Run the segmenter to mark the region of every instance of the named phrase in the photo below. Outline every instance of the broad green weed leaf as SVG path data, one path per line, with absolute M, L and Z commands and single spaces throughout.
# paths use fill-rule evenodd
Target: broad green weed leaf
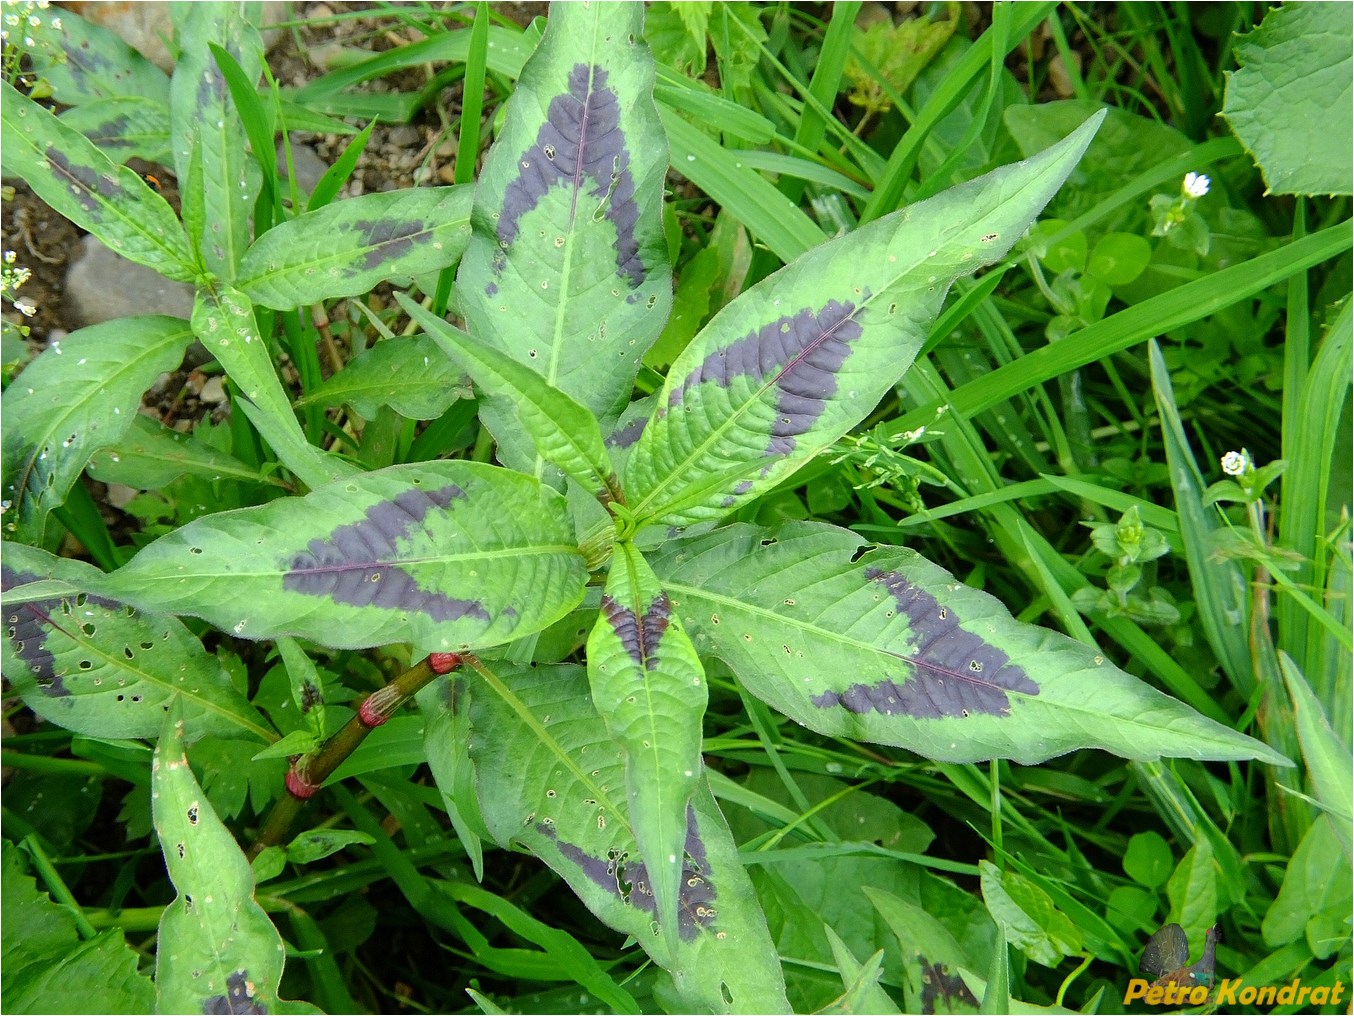
M 633 545 L 624 541 L 616 546 L 597 619 L 587 643 L 588 676 L 594 704 L 615 741 L 624 748 L 627 795 L 631 824 L 646 865 L 657 906 L 658 921 L 672 949 L 677 940 L 677 917 L 682 869 L 679 863 L 687 833 L 687 807 L 701 779 L 702 721 L 709 696 L 703 668 L 652 569 Z
M 468 372 L 484 396 L 496 401 L 495 410 L 503 419 L 512 419 L 530 438 L 539 456 L 560 468 L 601 501 L 619 500 L 619 489 L 595 415 L 528 367 L 490 346 L 479 343 L 402 294 L 396 294 L 402 305 L 449 358 Z
M 280 935 L 254 897 L 254 877 L 248 861 L 203 794 L 184 755 L 182 720 L 174 709 L 165 719 L 152 766 L 152 810 L 156 830 L 176 896 L 161 915 L 156 954 L 156 1003 L 159 1012 L 202 1013 L 319 1012 L 305 1003 L 285 1003 L 276 996 L 284 962 L 284 947 Z
M 771 488 L 860 421 L 903 374 L 923 342 L 952 281 L 1004 256 L 1073 168 L 1101 120 L 1096 116 L 1059 144 L 1025 162 L 1003 168 L 822 245 L 744 293 L 715 316 L 676 360 L 660 393 L 656 411 L 626 464 L 624 486 L 636 515 L 675 526 L 717 517 Z M 691 507 L 673 510 L 706 477 L 741 464 L 747 468 Z
M 381 407 L 388 406 L 401 416 L 417 420 L 433 420 L 442 416 L 453 402 L 473 396 L 470 388 L 464 384 L 464 374 L 451 363 L 431 337 L 418 334 L 381 340 L 297 402 L 298 406 L 348 404 L 360 415 L 369 420 L 375 418 Z
M 227 480 L 257 483 L 280 483 L 232 456 L 219 451 L 196 436 L 185 435 L 143 415 L 137 414 L 129 431 L 121 440 L 94 454 L 87 467 L 88 474 L 94 479 L 107 483 L 120 483 L 137 490 L 155 490 L 165 486 L 187 473 L 210 480 Z
M 198 273 L 188 241 L 170 205 L 135 172 L 110 160 L 94 143 L 5 82 L 0 82 L 1 162 L 5 176 L 21 177 L 45 203 L 124 257 L 147 266 L 176 281 L 193 281 Z
M 200 234 L 194 237 L 205 267 L 222 280 L 231 281 L 249 242 L 251 214 L 261 181 L 247 149 L 245 126 L 230 96 L 226 81 L 208 46 L 214 43 L 233 56 L 250 82 L 257 82 L 261 74 L 264 48 L 256 28 L 246 18 L 246 10 L 257 11 L 259 5 L 200 3 L 174 7 L 179 57 L 170 84 L 170 112 L 173 164 L 179 180 L 196 179 L 189 169 L 192 158 L 201 159 L 201 200 L 205 217 Z
M 986 860 L 980 862 L 982 890 L 987 907 L 1008 941 L 1034 962 L 1047 966 L 1056 966 L 1064 957 L 1078 953 L 1082 948 L 1081 934 L 1069 918 L 1057 909 L 1052 899 L 1032 881 L 1013 871 L 1004 872 Z
M 0 864 L 1 922 L 5 929 L 0 981 L 7 1012 L 60 1012 L 147 1013 L 153 1004 L 154 989 L 150 979 L 139 974 L 137 956 L 126 944 L 121 929 L 108 929 L 91 940 L 81 941 L 71 912 L 53 902 L 24 870 L 22 852 L 6 840 Z
M 1295 941 L 1333 923 L 1342 923 L 1348 920 L 1353 900 L 1350 862 L 1343 852 L 1340 838 L 1330 821 L 1318 820 L 1310 826 L 1288 863 L 1279 892 L 1263 918 L 1261 931 L 1266 946 L 1275 948 Z M 1348 942 L 1347 932 L 1342 941 Z
M 611 927 L 630 935 L 672 976 L 684 1010 L 695 1012 L 788 1012 L 779 961 L 754 894 L 718 806 L 703 784 L 692 800 L 683 852 L 678 948 L 672 955 L 654 927 L 654 902 L 647 869 L 639 859 L 625 804 L 623 751 L 608 737 L 591 703 L 585 673 L 578 667 L 544 666 L 532 669 L 497 668 L 498 680 L 491 689 L 476 681 L 471 704 L 471 748 L 483 816 L 496 841 L 522 843 L 561 875 L 592 912 Z
M 245 411 L 251 422 L 287 467 L 312 489 L 355 472 L 356 467 L 311 445 L 300 428 L 272 362 L 268 348 L 258 328 L 251 303 L 242 293 L 226 286 L 198 290 L 192 318 L 193 331 L 239 388 L 249 405 L 237 400 L 236 405 Z
M 458 275 L 457 290 L 469 332 L 542 374 L 546 380 L 603 419 L 621 409 L 645 351 L 661 331 L 671 302 L 671 280 L 660 216 L 667 147 L 653 101 L 654 66 L 642 37 L 643 5 L 595 3 L 554 6 L 541 44 L 527 63 L 505 111 L 504 128 L 487 159 L 476 188 L 472 238 Z M 506 463 L 530 470 L 535 453 L 509 419 L 490 411 L 485 416 Z
M 35 544 L 42 543 L 50 510 L 61 506 L 89 459 L 100 449 L 118 443 L 132 426 L 143 395 L 160 374 L 178 367 L 193 333 L 182 319 L 161 316 L 120 319 L 78 330 L 42 352 L 0 396 L 4 419 L 3 462 L 4 535 Z
M 84 135 L 115 162 L 124 164 L 133 157 L 156 163 L 168 162 L 170 149 L 168 112 L 165 102 L 137 96 L 118 96 L 75 107 L 62 113 L 59 118 L 61 122 Z
M 293 702 L 296 706 L 299 715 L 305 718 L 306 728 L 317 741 L 323 739 L 328 732 L 325 722 L 325 704 L 322 680 L 314 663 L 293 638 L 279 637 L 276 641 L 277 648 L 283 661 L 291 689 Z
M 243 256 L 235 285 L 258 304 L 284 310 L 334 298 L 365 294 L 380 283 L 436 272 L 453 264 L 461 256 L 469 240 L 473 186 L 414 188 L 365 195 L 334 203 L 279 224 L 260 237 Z
M 1259 28 L 1235 41 L 1235 55 L 1241 69 L 1229 73 L 1222 115 L 1260 167 L 1270 194 L 1349 195 L 1354 184 L 1354 116 L 1351 112 L 1351 69 L 1354 34 L 1348 9 L 1336 4 L 1291 4 L 1269 10 Z
M 76 733 L 99 738 L 150 738 L 157 735 L 171 700 L 178 694 L 188 735 L 195 740 L 206 734 L 271 741 L 273 733 L 255 710 L 236 691 L 219 663 L 175 617 L 138 614 L 117 601 L 84 592 L 20 604 L 5 602 L 4 674 L 15 690 L 38 716 Z M 53 575 L 80 589 L 95 588 L 104 575 L 81 561 L 57 558 L 37 549 L 7 543 L 2 571 L 5 592 Z
M 824 524 L 793 522 L 773 531 L 740 524 L 671 545 L 649 558 L 699 652 L 725 660 L 750 692 L 800 723 L 825 734 L 898 745 L 940 761 L 967 762 L 1004 756 L 1028 765 L 1082 747 L 1097 747 L 1127 758 L 1259 759 L 1283 765 L 1283 758 L 1264 745 L 1210 720 L 1124 673 L 1091 648 L 1055 632 L 1016 621 L 997 599 L 965 585 L 909 549 L 879 548 L 858 556 L 866 541 L 853 533 Z
M 1315 799 L 1328 814 L 1321 820 L 1328 821 L 1341 839 L 1346 859 L 1351 857 L 1351 804 L 1354 800 L 1354 768 L 1349 751 L 1332 728 L 1321 704 L 1304 676 L 1285 653 L 1279 653 L 1279 662 L 1293 705 L 1299 742 Z
M 449 461 L 387 468 L 336 482 L 307 495 L 199 519 L 152 543 L 106 581 L 108 591 L 148 608 L 198 616 L 237 636 L 256 639 L 292 634 L 341 649 L 410 642 L 425 653 L 491 646 L 547 626 L 579 602 L 587 573 L 572 536 L 563 499 L 529 477 L 478 463 Z
M 36 17 L 41 24 L 24 26 L 24 33 L 44 44 L 27 49 L 33 64 L 33 73 L 47 83 L 54 99 L 66 106 L 79 107 L 102 100 L 125 98 L 145 99 L 165 109 L 169 98 L 169 79 L 166 74 L 112 30 L 86 20 L 66 8 L 36 6 L 24 11 L 24 19 Z M 60 20 L 60 29 L 53 26 L 53 19 Z

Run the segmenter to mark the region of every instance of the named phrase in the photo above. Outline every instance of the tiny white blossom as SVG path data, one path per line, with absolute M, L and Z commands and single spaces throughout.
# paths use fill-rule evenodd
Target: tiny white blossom
M 15 300 L 13 306 L 25 316 L 32 316 L 36 311 L 36 305 L 26 301 L 25 299 Z
M 15 251 L 3 251 L 3 260 L 5 264 L 11 265 L 15 263 L 17 255 Z
M 1210 178 L 1205 175 L 1190 172 L 1185 175 L 1182 185 L 1182 191 L 1185 196 L 1196 200 L 1206 195 L 1210 188 Z
M 926 431 L 926 427 L 924 425 L 914 430 L 905 431 L 903 434 L 904 439 L 910 442 L 914 442 L 924 435 Z
M 1229 476 L 1238 477 L 1243 475 L 1252 464 L 1247 450 L 1243 448 L 1240 452 L 1234 451 L 1227 452 L 1221 459 L 1221 466 L 1224 473 Z

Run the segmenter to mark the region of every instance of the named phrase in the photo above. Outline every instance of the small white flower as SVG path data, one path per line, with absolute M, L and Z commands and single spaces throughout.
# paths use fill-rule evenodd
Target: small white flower
M 3 251 L 3 260 L 5 264 L 11 265 L 15 263 L 17 255 L 15 251 Z
M 924 435 L 926 431 L 926 427 L 924 425 L 916 429 L 903 432 L 903 436 L 906 441 L 914 442 Z
M 1210 178 L 1205 175 L 1190 172 L 1185 175 L 1182 185 L 1182 192 L 1186 197 L 1196 200 L 1206 195 L 1210 188 Z
M 1234 451 L 1227 452 L 1221 459 L 1221 468 L 1226 475 L 1236 477 L 1243 476 L 1251 465 L 1251 461 L 1248 451 L 1243 448 L 1240 452 Z
M 36 306 L 24 299 L 14 301 L 13 306 L 25 316 L 32 316 L 36 311 Z

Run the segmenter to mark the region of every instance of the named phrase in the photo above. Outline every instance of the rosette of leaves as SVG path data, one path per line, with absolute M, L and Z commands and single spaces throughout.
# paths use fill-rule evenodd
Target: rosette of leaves
M 307 494 L 197 520 L 150 545 L 89 591 L 151 612 L 197 616 L 244 639 L 295 636 L 346 649 L 408 642 L 415 650 L 472 653 L 471 667 L 422 695 L 431 765 L 461 836 L 532 852 L 553 868 L 602 921 L 632 937 L 666 973 L 672 1007 L 688 1011 L 787 1011 L 778 953 L 700 758 L 708 658 L 723 660 L 749 693 L 821 734 L 897 745 L 947 763 L 1007 757 L 1028 764 L 1086 746 L 1132 758 L 1283 759 L 1261 744 L 1206 718 L 1121 671 L 1092 647 L 1015 619 L 997 599 L 966 586 L 910 549 L 869 547 L 855 532 L 808 521 L 771 528 L 724 522 L 730 514 L 778 485 L 860 423 L 912 364 L 953 282 L 1003 258 L 1071 172 L 1100 123 L 1098 115 L 1046 150 L 823 244 L 732 300 L 690 341 L 652 398 L 629 404 L 643 355 L 663 330 L 671 300 L 671 271 L 661 225 L 666 142 L 653 99 L 654 67 L 643 38 L 642 5 L 559 4 L 504 113 L 504 124 L 474 190 L 470 239 L 455 282 L 464 332 L 406 296 L 401 304 L 458 368 L 471 375 L 505 467 L 449 460 L 342 474 Z M 592 583 L 585 663 L 530 665 L 534 636 L 579 607 Z M 247 309 L 227 293 L 204 310 L 204 320 L 242 321 Z M 432 241 L 409 235 L 402 251 Z

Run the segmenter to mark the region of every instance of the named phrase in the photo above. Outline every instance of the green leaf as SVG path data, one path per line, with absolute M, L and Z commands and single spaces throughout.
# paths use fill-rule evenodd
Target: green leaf
M 184 727 L 176 709 L 165 719 L 152 767 L 152 806 L 154 822 L 170 878 L 178 894 L 161 915 L 156 954 L 156 1007 L 159 1012 L 280 1012 L 277 992 L 283 969 L 284 947 L 280 936 L 254 897 L 254 874 L 238 845 L 211 807 L 193 775 L 183 748 Z M 290 1003 L 290 1011 L 319 1012 L 303 1003 Z
M 1183 928 L 1191 944 L 1190 956 L 1202 954 L 1207 931 L 1215 924 L 1220 911 L 1218 890 L 1219 868 L 1207 836 L 1200 836 L 1181 860 L 1167 884 L 1167 895 L 1171 905 L 1169 919 Z
M 1052 899 L 1032 881 L 1013 871 L 1004 872 L 985 860 L 979 863 L 983 896 L 989 911 L 1009 942 L 1033 961 L 1049 967 L 1056 966 L 1065 956 L 1074 955 L 1082 950 L 1081 934 L 1071 920 L 1056 907 Z
M 594 705 L 625 754 L 627 795 L 631 822 L 656 901 L 658 921 L 672 949 L 677 942 L 679 891 L 682 869 L 679 863 L 687 833 L 687 807 L 701 779 L 702 722 L 709 693 L 701 663 L 650 566 L 629 542 L 616 546 L 597 619 L 587 643 L 588 674 Z
M 299 716 L 304 717 L 307 729 L 316 740 L 321 740 L 328 734 L 325 719 L 325 704 L 322 680 L 314 663 L 301 647 L 292 638 L 278 637 L 276 644 L 287 674 L 293 701 L 297 708 Z
M 213 447 L 197 435 L 185 435 L 141 414 L 136 414 L 127 435 L 107 448 L 94 453 L 86 469 L 91 478 L 107 483 L 119 483 L 137 490 L 161 489 L 185 474 L 212 480 L 231 480 L 256 483 L 281 484 L 279 480 L 265 476 L 257 469 Z
M 24 871 L 22 851 L 7 841 L 0 848 L 0 918 L 5 928 L 1 983 L 7 1012 L 63 1012 L 146 1013 L 153 1006 L 154 990 L 151 981 L 137 972 L 137 954 L 127 947 L 121 929 L 108 930 L 82 943 L 71 911 L 56 904 L 35 886 L 34 879 Z
M 1354 176 L 1354 116 L 1351 112 L 1351 70 L 1354 30 L 1344 8 L 1323 4 L 1293 4 L 1271 9 L 1255 31 L 1235 41 L 1235 56 L 1241 68 L 1229 74 L 1222 115 L 1259 165 L 1270 194 L 1351 195 Z
M 375 842 L 372 836 L 356 830 L 332 829 L 311 829 L 298 834 L 286 847 L 287 860 L 293 863 L 302 864 L 312 863 L 327 857 L 354 844 L 368 845 Z
M 81 133 L 116 162 L 125 163 L 133 157 L 156 163 L 168 162 L 170 149 L 168 113 L 165 102 L 137 96 L 116 96 L 68 109 L 58 117 L 62 123 Z
M 245 295 L 227 286 L 221 286 L 213 290 L 201 289 L 197 292 L 192 319 L 193 331 L 240 389 L 244 399 L 236 402 L 286 466 L 308 486 L 314 488 L 356 472 L 356 467 L 311 445 L 302 431 L 271 360 L 267 344 L 258 328 L 251 303 Z
M 537 373 L 487 344 L 478 343 L 402 294 L 396 294 L 402 306 L 452 360 L 468 372 L 483 394 L 480 402 L 501 419 L 510 420 L 530 438 L 540 458 L 556 465 L 601 501 L 621 500 L 618 484 L 595 415 Z
M 1287 865 L 1279 892 L 1263 918 L 1261 930 L 1265 945 L 1274 948 L 1299 940 L 1310 928 L 1319 928 L 1334 914 L 1341 923 L 1349 918 L 1352 902 L 1350 861 L 1342 852 L 1340 838 L 1329 821 L 1319 820 L 1310 826 Z
M 33 62 L 33 73 L 46 83 L 53 98 L 65 106 L 79 107 L 103 100 L 126 97 L 146 100 L 165 108 L 169 97 L 169 79 L 165 73 L 112 30 L 86 20 L 67 9 L 36 6 L 22 13 L 28 22 L 22 33 L 37 40 L 41 44 L 28 49 L 27 54 Z M 35 17 L 40 21 L 37 26 L 30 19 Z M 59 29 L 52 24 L 59 19 Z
M 562 4 L 553 9 L 541 44 L 527 63 L 505 111 L 504 128 L 487 159 L 476 187 L 472 237 L 457 278 L 457 292 L 469 332 L 534 370 L 607 423 L 624 405 L 644 353 L 663 328 L 671 301 L 671 280 L 660 214 L 667 149 L 652 97 L 654 66 L 642 36 L 643 6 Z M 498 441 L 503 462 L 531 471 L 536 453 L 511 420 L 489 407 L 483 417 Z
M 677 358 L 660 393 L 657 409 L 625 466 L 624 486 L 637 517 L 675 525 L 716 518 L 773 487 L 861 420 L 904 373 L 926 337 L 952 281 L 1004 256 L 1074 166 L 1100 121 L 1097 116 L 1042 155 L 962 185 L 818 247 L 727 305 Z M 693 507 L 672 511 L 704 477 L 742 464 L 747 468 Z
M 412 188 L 369 194 L 330 204 L 277 225 L 258 239 L 243 256 L 235 285 L 255 302 L 277 309 L 286 310 L 334 298 L 365 294 L 382 282 L 394 280 L 397 285 L 406 285 L 411 277 L 435 272 L 454 264 L 469 243 L 473 187 Z
M 253 640 L 291 634 L 337 648 L 357 648 L 411 641 L 422 652 L 456 651 L 493 645 L 546 627 L 580 602 L 586 577 L 583 560 L 575 546 L 562 497 L 528 477 L 479 463 L 451 461 L 392 467 L 338 481 L 301 498 L 282 498 L 267 505 L 201 518 L 152 543 L 106 581 L 109 591 L 152 609 L 197 615 L 236 635 Z
M 976 1004 L 973 997 L 958 979 L 959 970 L 972 964 L 950 928 L 928 910 L 877 887 L 866 885 L 861 890 L 897 939 L 902 950 L 907 992 L 906 1004 L 909 1011 L 922 1011 L 927 1005 L 928 996 L 941 998 L 950 1003 Z
M 483 818 L 497 842 L 523 844 L 560 874 L 594 914 L 612 927 L 630 936 L 672 976 L 683 1010 L 695 1012 L 789 1012 L 779 962 L 754 893 L 721 813 L 704 784 L 692 799 L 684 847 L 678 948 L 672 953 L 654 927 L 654 903 L 647 870 L 639 859 L 624 797 L 625 773 L 621 754 L 590 702 L 588 681 L 581 667 L 551 666 L 515 670 L 504 666 L 489 680 L 475 683 L 471 703 L 471 748 Z
M 1327 819 L 1342 840 L 1346 860 L 1351 857 L 1351 804 L 1354 799 L 1354 767 L 1349 750 L 1332 728 L 1323 708 L 1305 678 L 1297 669 L 1287 654 L 1280 652 L 1278 661 L 1293 704 L 1299 742 L 1315 799 L 1327 813 Z
M 1155 889 L 1165 884 L 1174 866 L 1171 851 L 1165 839 L 1156 831 L 1148 830 L 1134 834 L 1130 839 L 1122 863 L 1124 872 L 1140 885 Z
M 442 802 L 458 838 L 470 859 L 476 880 L 483 881 L 483 842 L 489 835 L 480 814 L 474 783 L 474 773 L 469 754 L 470 719 L 468 710 L 456 708 L 457 697 L 464 692 L 465 678 L 454 674 L 444 681 L 431 683 L 417 694 L 418 706 L 424 721 L 424 749 L 427 763 L 437 785 Z
M 472 392 L 464 383 L 464 373 L 452 364 L 429 335 L 391 337 L 380 341 L 298 401 L 297 406 L 348 404 L 360 415 L 369 420 L 375 418 L 383 406 L 388 406 L 401 416 L 417 420 L 434 420 L 442 416 L 455 401 L 472 398 Z
M 824 930 L 828 938 L 845 990 L 843 994 L 823 1011 L 827 1013 L 868 1013 L 885 1014 L 900 1013 L 898 1007 L 878 983 L 881 976 L 884 954 L 882 950 L 876 951 L 865 964 L 860 964 L 844 941 L 826 924 Z
M 261 76 L 264 47 L 256 28 L 246 20 L 244 4 L 191 4 L 174 9 L 179 57 L 170 84 L 170 123 L 175 174 L 180 180 L 201 179 L 200 200 L 205 216 L 200 232 L 193 239 L 206 268 L 224 281 L 232 280 L 250 239 L 250 218 L 261 180 L 249 154 L 243 120 L 231 99 L 226 80 L 209 47 L 215 44 L 232 56 L 251 85 Z M 201 159 L 200 179 L 190 172 L 190 160 Z
M 821 733 L 902 746 L 936 760 L 962 762 L 1002 757 L 1029 764 L 1082 747 L 1097 747 L 1128 758 L 1259 758 L 1277 765 L 1285 761 L 1266 746 L 1202 716 L 1121 671 L 1093 649 L 1058 633 L 1014 620 L 997 599 L 963 584 L 909 549 L 879 548 L 859 556 L 866 542 L 854 533 L 819 523 L 791 522 L 774 531 L 738 524 L 701 537 L 671 543 L 649 559 L 700 653 L 725 660 L 750 692 L 793 719 Z
M 1135 234 L 1114 232 L 1100 237 L 1092 251 L 1086 268 L 1087 274 L 1110 286 L 1121 286 L 1130 283 L 1140 275 L 1150 262 L 1152 253 L 1151 245 L 1144 237 Z
M 31 710 L 48 721 L 86 736 L 102 738 L 149 738 L 157 735 L 170 701 L 178 694 L 188 734 L 195 739 L 207 734 L 272 741 L 273 733 L 260 716 L 237 692 L 218 662 L 176 618 L 136 613 L 117 601 L 83 592 L 19 604 L 5 603 L 4 674 Z M 36 549 L 9 542 L 4 549 L 3 585 L 6 592 L 51 576 L 64 580 L 79 590 L 98 588 L 105 576 L 84 562 L 58 558 Z
M 3 493 L 6 536 L 37 544 L 43 541 L 49 512 L 61 505 L 94 452 L 119 442 L 133 425 L 143 394 L 161 373 L 172 370 L 180 363 L 193 333 L 181 319 L 156 316 L 119 319 L 79 330 L 45 349 L 0 396 L 5 423 L 3 439 Z
M 5 82 L 0 82 L 1 163 L 5 176 L 21 177 L 45 203 L 124 257 L 152 268 L 174 281 L 193 281 L 199 274 L 186 237 L 170 205 L 135 172 L 110 160 L 94 143 Z

